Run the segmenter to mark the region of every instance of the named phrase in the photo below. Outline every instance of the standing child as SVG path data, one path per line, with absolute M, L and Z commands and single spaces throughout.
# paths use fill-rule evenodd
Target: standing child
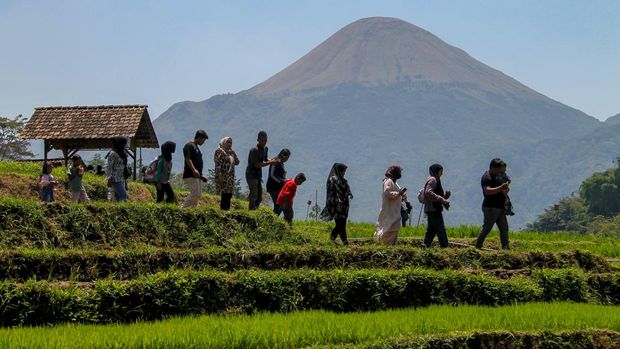
M 292 225 L 293 218 L 294 214 L 293 207 L 293 201 L 296 193 L 297 187 L 307 180 L 303 173 L 299 173 L 293 178 L 289 179 L 285 182 L 284 186 L 280 192 L 276 202 L 281 208 L 285 219 L 288 223 Z
M 52 174 L 53 166 L 49 163 L 43 163 L 42 173 L 39 178 L 39 183 L 41 190 L 41 199 L 45 202 L 54 202 L 54 189 L 59 183 Z
M 74 202 L 88 203 L 90 201 L 86 192 L 83 185 L 83 175 L 85 171 L 84 161 L 83 163 L 81 156 L 76 154 L 71 157 L 72 164 L 67 171 L 67 173 L 69 180 L 69 185 L 71 193 L 71 200 Z

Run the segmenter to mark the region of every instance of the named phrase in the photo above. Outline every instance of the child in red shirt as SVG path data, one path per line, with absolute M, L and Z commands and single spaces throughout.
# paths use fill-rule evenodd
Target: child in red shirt
M 307 180 L 303 173 L 298 173 L 293 180 L 293 178 L 287 180 L 284 185 L 278 196 L 276 203 L 278 205 L 281 207 L 284 217 L 287 222 L 292 225 L 293 215 L 294 215 L 293 206 L 293 201 L 296 193 L 297 187 Z

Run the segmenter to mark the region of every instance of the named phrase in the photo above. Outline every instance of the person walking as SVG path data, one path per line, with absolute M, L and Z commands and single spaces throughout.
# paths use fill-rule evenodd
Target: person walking
M 155 176 L 153 177 L 156 187 L 156 202 L 159 203 L 163 201 L 165 194 L 167 204 L 176 202 L 175 194 L 171 185 L 169 182 L 172 170 L 172 155 L 176 149 L 176 143 L 170 141 L 166 141 L 160 146 L 161 153 L 157 160 L 157 168 Z
M 401 178 L 402 174 L 402 168 L 397 165 L 392 165 L 387 169 L 383 183 L 382 204 L 375 230 L 374 237 L 375 241 L 388 245 L 394 245 L 397 241 L 401 223 L 401 216 L 400 211 L 402 199 L 407 197 L 406 188 L 402 188 L 397 184 L 397 180 Z
M 335 241 L 336 237 L 340 237 L 344 245 L 348 245 L 348 241 L 346 231 L 346 227 L 349 210 L 350 201 L 353 197 L 348 183 L 344 176 L 348 167 L 341 163 L 334 163 L 327 179 L 326 188 L 326 203 L 320 217 L 326 221 L 335 220 L 335 226 L 331 232 L 331 240 Z
M 510 249 L 509 244 L 509 228 L 506 215 L 505 202 L 509 189 L 509 182 L 505 182 L 503 175 L 506 171 L 507 164 L 499 158 L 495 158 L 490 163 L 489 170 L 484 173 L 481 179 L 481 183 L 484 199 L 482 205 L 483 216 L 484 218 L 483 226 L 476 240 L 476 248 L 481 249 L 485 239 L 496 223 L 500 233 L 501 249 Z
M 127 156 L 126 149 L 128 142 L 127 138 L 123 137 L 116 137 L 112 139 L 112 150 L 107 157 L 107 167 L 106 171 L 107 175 L 108 186 L 118 202 L 123 202 L 127 201 L 127 190 L 128 188 L 126 178 L 128 176 L 127 169 Z
M 185 199 L 182 205 L 183 208 L 196 207 L 199 203 L 202 194 L 201 187 L 202 181 L 206 181 L 206 179 L 203 175 L 203 161 L 202 154 L 199 148 L 208 138 L 206 131 L 202 130 L 197 130 L 194 137 L 190 142 L 186 143 L 183 149 L 184 161 L 184 166 L 183 179 L 190 191 L 189 195 Z
M 54 189 L 59 183 L 52 174 L 53 167 L 51 163 L 44 163 L 42 168 L 42 172 L 39 178 L 40 194 L 41 200 L 48 203 L 54 201 Z
M 284 164 L 289 158 L 291 153 L 289 149 L 285 148 L 280 151 L 280 152 L 276 158 L 278 162 L 269 166 L 269 176 L 266 184 L 266 188 L 272 199 L 274 207 L 273 211 L 277 216 L 282 212 L 281 208 L 277 203 L 277 199 L 280 192 L 286 180 L 286 172 Z
M 437 236 L 441 247 L 444 248 L 448 247 L 448 240 L 442 212 L 444 208 L 449 209 L 449 199 L 451 195 L 451 191 L 444 191 L 441 181 L 441 177 L 443 174 L 443 167 L 439 164 L 433 164 L 429 169 L 429 176 L 426 181 L 424 189 L 424 212 L 426 213 L 428 222 L 426 233 L 424 239 L 424 247 L 430 247 L 435 236 Z
M 279 195 L 277 199 L 277 203 L 282 209 L 283 214 L 286 221 L 291 225 L 292 225 L 294 214 L 293 206 L 294 198 L 296 194 L 297 187 L 305 182 L 306 178 L 304 173 L 298 173 L 295 177 L 287 180 Z
M 84 163 L 80 155 L 76 154 L 71 157 L 72 162 L 71 166 L 67 169 L 67 175 L 69 179 L 69 186 L 71 193 L 71 200 L 74 202 L 89 203 L 90 200 L 83 185 L 83 176 L 85 172 L 85 168 Z
M 231 201 L 235 188 L 235 167 L 241 162 L 232 148 L 233 142 L 232 137 L 225 137 L 220 140 L 219 145 L 214 154 L 216 188 L 216 192 L 220 194 L 220 208 L 223 210 L 229 210 L 231 206 Z
M 258 208 L 262 199 L 262 168 L 278 162 L 277 159 L 268 160 L 268 147 L 266 146 L 268 138 L 266 131 L 259 131 L 257 138 L 257 145 L 250 150 L 248 158 L 248 163 L 245 175 L 249 190 L 249 194 L 248 198 L 250 211 Z

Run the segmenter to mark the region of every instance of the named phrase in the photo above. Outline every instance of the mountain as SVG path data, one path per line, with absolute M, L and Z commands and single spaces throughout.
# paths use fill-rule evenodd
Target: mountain
M 537 158 L 537 144 L 555 144 L 554 151 L 595 131 L 604 124 L 594 118 L 542 95 L 508 76 L 474 59 L 461 49 L 451 46 L 427 31 L 399 19 L 375 17 L 360 20 L 348 25 L 292 64 L 262 83 L 240 93 L 217 95 L 202 102 L 177 102 L 153 122 L 160 140 L 187 141 L 197 128 L 205 128 L 211 137 L 203 152 L 209 158 L 219 138 L 228 135 L 234 138 L 234 147 L 244 161 L 248 150 L 255 142 L 257 130 L 265 129 L 269 134 L 270 154 L 275 155 L 283 146 L 292 149 L 291 159 L 286 165 L 290 175 L 302 170 L 310 178 L 299 190 L 297 214 L 305 216 L 304 200 L 313 198 L 317 189 L 322 204 L 325 178 L 333 161 L 349 164 L 348 177 L 355 195 L 350 219 L 374 222 L 380 205 L 381 180 L 386 167 L 394 162 L 405 167 L 402 185 L 410 187 L 413 194 L 422 186 L 430 164 L 438 162 L 445 166 L 444 186 L 453 190 L 452 209 L 446 216 L 447 224 L 480 223 L 480 177 L 493 157 L 506 158 L 513 173 L 513 199 L 518 209 L 540 212 L 559 197 L 574 190 L 573 182 L 554 182 L 544 189 L 554 195 L 526 202 L 543 188 L 536 183 L 524 182 L 534 173 L 550 171 L 566 178 L 578 177 L 576 172 L 559 173 L 564 168 L 543 161 L 542 168 L 533 168 L 529 163 Z M 577 183 L 597 169 L 596 164 L 617 155 L 599 152 L 588 163 L 583 178 L 574 178 Z M 517 214 L 512 221 L 518 225 L 531 221 L 530 215 Z M 236 173 L 243 178 L 245 160 Z M 179 155 L 177 165 L 183 164 Z
M 605 120 L 605 124 L 610 125 L 616 125 L 620 124 L 620 113 L 619 113 L 615 115 L 610 117 Z

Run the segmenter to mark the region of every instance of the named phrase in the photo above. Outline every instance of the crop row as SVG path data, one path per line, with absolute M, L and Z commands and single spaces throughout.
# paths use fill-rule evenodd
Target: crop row
M 586 331 L 568 331 L 556 333 L 548 331 L 537 333 L 500 331 L 502 332 L 485 332 L 479 331 L 472 333 L 421 337 L 407 336 L 389 340 L 353 345 L 346 345 L 347 349 L 403 349 L 407 348 L 426 349 L 524 349 L 538 348 L 559 349 L 612 349 L 620 347 L 620 333 L 603 330 L 588 330 Z M 326 347 L 333 349 L 339 347 L 331 345 Z M 313 348 L 320 348 L 318 345 Z
M 267 210 L 224 212 L 213 208 L 184 210 L 176 206 L 133 203 L 122 204 L 114 203 L 97 203 L 86 205 L 43 204 L 24 200 L 2 199 L 0 203 L 0 247 L 5 248 L 25 247 L 36 248 L 82 248 L 90 246 L 100 248 L 126 247 L 149 245 L 163 247 L 191 248 L 218 245 L 226 245 L 237 241 L 245 245 L 268 241 L 299 241 L 294 239 L 299 236 L 291 233 L 282 220 L 278 218 Z
M 231 312 L 286 311 L 309 309 L 323 309 L 337 311 L 354 311 L 423 306 L 434 304 L 465 304 L 498 305 L 520 302 L 551 301 L 565 301 L 616 304 L 620 303 L 620 274 L 586 274 L 579 270 L 567 269 L 533 271 L 531 277 L 502 280 L 488 276 L 452 271 L 434 271 L 408 268 L 399 271 L 377 270 L 347 270 L 317 271 L 305 270 L 272 272 L 260 271 L 243 271 L 230 274 L 212 271 L 177 271 L 156 274 L 124 282 L 120 281 L 103 280 L 92 283 L 42 282 L 31 281 L 21 284 L 7 281 L 0 283 L 0 325 L 7 326 L 25 324 L 50 324 L 62 322 L 81 322 L 102 323 L 157 319 L 173 315 Z
M 273 245 L 258 249 L 240 250 L 220 247 L 192 250 L 175 250 L 153 249 L 112 251 L 106 250 L 0 250 L 0 280 L 9 279 L 20 281 L 31 279 L 89 281 L 105 278 L 124 280 L 171 269 L 218 269 L 224 271 L 232 271 L 250 268 L 268 270 L 309 268 L 320 270 L 342 268 L 353 269 L 376 268 L 396 269 L 408 267 L 419 267 L 438 270 L 467 268 L 472 269 L 500 270 L 580 268 L 590 272 L 609 272 L 613 270 L 603 258 L 578 251 L 555 253 L 529 252 L 510 252 L 492 253 L 469 249 L 452 249 L 446 250 L 410 248 L 406 246 L 386 247 L 375 245 L 345 248 L 326 246 Z

